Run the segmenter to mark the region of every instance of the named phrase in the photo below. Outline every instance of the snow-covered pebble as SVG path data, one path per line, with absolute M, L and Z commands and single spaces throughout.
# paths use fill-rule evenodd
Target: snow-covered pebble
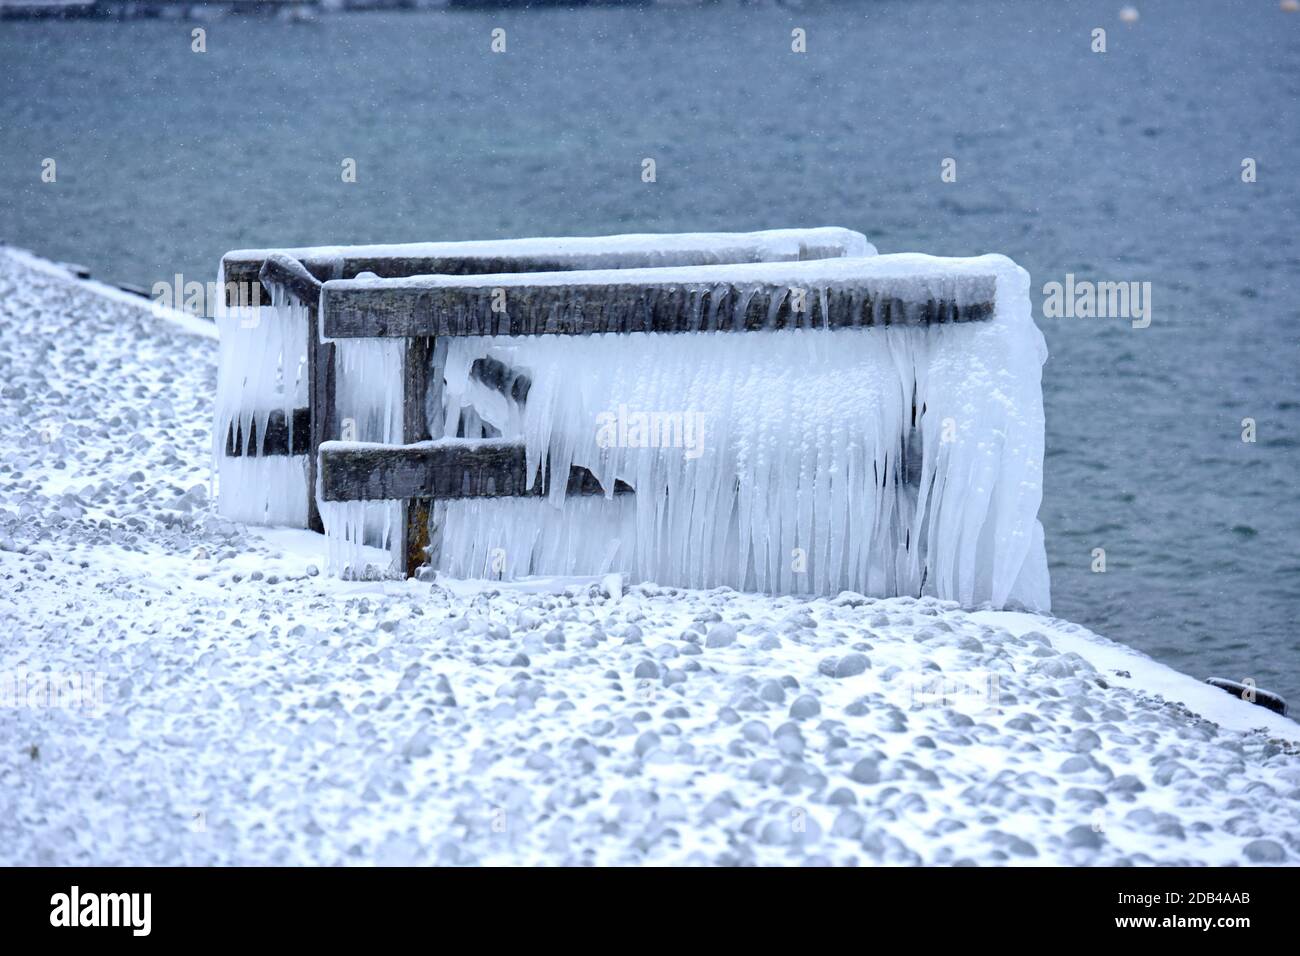
M 721 648 L 730 646 L 735 643 L 737 636 L 736 628 L 726 623 L 717 623 L 709 629 L 705 643 L 706 648 Z

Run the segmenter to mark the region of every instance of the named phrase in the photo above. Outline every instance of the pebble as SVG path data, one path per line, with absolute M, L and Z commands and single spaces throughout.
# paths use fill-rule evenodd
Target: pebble
M 821 711 L 820 703 L 815 696 L 805 694 L 798 697 L 791 705 L 788 716 L 798 719 L 807 719 L 818 715 Z
M 1089 849 L 1100 849 L 1103 843 L 1103 836 L 1089 825 L 1076 825 L 1068 830 L 1064 837 L 1068 846 Z
M 1101 747 L 1101 738 L 1094 732 L 1090 730 L 1079 730 L 1071 734 L 1068 745 L 1069 749 L 1077 753 L 1084 753 Z
M 633 675 L 635 679 L 656 679 L 660 677 L 660 668 L 655 662 L 648 660 L 643 660 L 636 665 Z
M 834 670 L 834 678 L 841 679 L 858 675 L 866 671 L 870 666 L 870 662 L 866 655 L 858 653 L 853 653 L 837 659 Z
M 736 642 L 737 633 L 734 627 L 724 622 L 716 624 L 709 629 L 705 644 L 706 648 L 719 648 L 731 646 Z
M 864 826 L 864 820 L 858 812 L 847 808 L 840 811 L 837 815 L 831 829 L 832 836 L 849 839 L 857 839 L 862 833 Z
M 878 762 L 868 758 L 863 758 L 855 763 L 850 773 L 850 777 L 856 782 L 864 784 L 871 784 L 879 782 L 881 778 Z
M 1283 847 L 1275 841 L 1268 839 L 1256 839 L 1246 844 L 1243 848 L 1242 853 L 1250 862 L 1261 863 L 1282 863 L 1286 861 L 1286 853 Z

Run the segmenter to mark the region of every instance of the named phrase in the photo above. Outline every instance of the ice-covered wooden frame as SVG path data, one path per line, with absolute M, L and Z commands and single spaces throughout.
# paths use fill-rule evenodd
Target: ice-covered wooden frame
M 237 394 L 219 397 L 213 449 L 228 476 L 236 460 L 306 455 L 306 480 L 300 496 L 306 508 L 301 522 L 315 530 L 324 530 L 312 491 L 317 484 L 317 450 L 323 441 L 341 438 L 341 424 L 333 410 L 338 373 L 333 342 L 317 334 L 320 283 L 370 274 L 384 279 L 436 273 L 451 276 L 784 261 L 872 255 L 875 251 L 860 233 L 834 227 L 737 233 L 696 233 L 568 238 L 548 238 L 383 245 L 235 250 L 222 259 L 222 281 L 231 300 L 226 304 L 272 305 L 272 289 L 280 288 L 288 300 L 306 306 L 307 318 L 300 354 L 292 357 L 286 344 L 281 375 L 306 374 L 306 403 L 279 408 L 255 408 Z M 231 513 L 246 520 L 286 521 L 284 512 L 246 507 Z M 411 343 L 409 394 L 414 398 L 416 364 L 427 359 L 428 341 Z M 219 391 L 239 392 L 241 369 L 224 367 Z M 248 348 L 255 348 L 261 338 L 249 335 Z M 228 487 L 225 504 L 236 497 Z
M 282 436 L 298 451 L 299 406 L 308 406 L 312 454 L 293 459 L 222 455 L 223 468 L 272 480 L 220 485 L 253 491 L 249 521 L 271 516 L 257 507 L 259 489 L 297 488 L 306 503 L 305 468 L 329 529 L 331 568 L 358 574 L 370 560 L 360 545 L 384 543 L 408 574 L 425 561 L 456 574 L 483 574 L 488 553 L 507 555 L 501 573 L 569 574 L 616 566 L 641 579 L 692 586 L 776 589 L 850 588 L 873 594 L 931 594 L 968 603 L 1049 607 L 1050 593 L 1040 522 L 1043 422 L 1040 376 L 1047 349 L 1031 317 L 1028 274 L 1003 256 L 952 259 L 910 254 L 879 256 L 858 236 L 860 254 L 813 260 L 786 233 L 780 246 L 744 256 L 775 261 L 699 264 L 702 251 L 669 237 L 673 253 L 623 241 L 617 269 L 574 266 L 566 271 L 321 279 L 322 261 L 338 276 L 362 258 L 262 254 L 257 275 L 274 300 L 267 349 L 246 335 L 223 336 L 216 436 L 236 443 Z M 720 444 L 684 444 L 692 453 L 634 455 L 625 449 L 661 447 L 588 433 L 630 384 L 644 381 L 638 400 L 655 415 L 712 416 L 725 430 Z M 250 417 L 232 405 L 230 382 L 241 379 L 241 362 L 260 363 L 242 378 L 257 384 L 296 380 Z M 809 545 L 806 581 L 794 581 L 781 556 Z M 291 364 L 314 366 L 309 397 L 303 377 L 284 374 Z M 595 240 L 582 240 L 593 259 L 610 266 Z M 694 255 L 691 265 L 664 265 L 670 255 Z M 632 266 L 635 253 L 655 265 Z M 690 531 L 697 518 L 711 530 Z
M 553 476 L 547 473 L 534 482 L 526 469 L 523 443 L 447 439 L 430 441 L 424 401 L 435 340 L 449 336 L 589 335 L 611 333 L 691 333 L 912 326 L 981 321 L 995 314 L 996 275 L 924 256 L 846 258 L 798 263 L 583 271 L 540 274 L 329 281 L 321 287 L 319 319 L 323 339 L 400 338 L 407 340 L 402 403 L 404 445 L 326 443 L 319 448 L 320 495 L 323 501 L 405 500 L 401 556 L 408 573 L 417 568 L 429 543 L 429 504 L 437 498 L 496 497 L 546 493 Z M 575 467 L 567 477 L 569 494 L 602 494 L 605 489 L 583 469 Z M 483 368 L 498 389 L 518 385 L 518 377 Z

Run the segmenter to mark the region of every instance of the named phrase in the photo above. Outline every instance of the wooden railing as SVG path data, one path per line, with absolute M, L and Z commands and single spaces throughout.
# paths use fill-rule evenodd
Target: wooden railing
M 430 361 L 437 337 L 450 336 L 630 333 L 736 332 L 792 328 L 833 329 L 981 321 L 994 313 L 995 281 L 992 276 L 966 277 L 961 298 L 905 299 L 891 296 L 873 282 L 833 282 L 807 288 L 743 282 L 684 284 L 673 270 L 645 270 L 479 278 L 421 277 L 386 282 L 331 280 L 323 285 L 320 296 L 321 330 L 328 339 L 399 337 L 407 340 L 403 384 L 402 444 L 331 442 L 318 446 L 322 499 L 326 501 L 401 500 L 404 504 L 400 549 L 404 572 L 414 574 L 431 546 L 430 513 L 433 500 L 545 494 L 553 477 L 544 471 L 531 486 L 522 442 L 431 437 L 424 398 L 429 375 L 440 375 Z M 527 378 L 501 364 L 485 362 L 478 367 L 480 381 L 527 397 Z M 600 494 L 605 491 L 587 470 L 575 467 L 567 477 L 567 494 Z M 499 308 L 504 287 L 509 307 Z M 617 494 L 634 491 L 620 482 Z
M 516 441 L 459 439 L 432 433 L 425 402 L 441 381 L 436 345 L 442 337 L 725 332 L 791 329 L 839 329 L 981 321 L 994 314 L 996 279 L 991 275 L 962 274 L 958 284 L 909 287 L 903 296 L 889 277 L 812 281 L 802 284 L 755 280 L 746 263 L 875 253 L 858 234 L 810 229 L 807 240 L 774 249 L 760 238 L 732 237 L 726 255 L 741 262 L 720 266 L 707 242 L 683 243 L 683 237 L 665 236 L 662 250 L 621 240 L 561 240 L 235 252 L 222 260 L 227 291 L 251 283 L 264 303 L 276 287 L 307 306 L 308 328 L 305 352 L 308 407 L 270 414 L 261 443 L 261 454 L 307 456 L 308 526 L 323 530 L 315 493 L 325 502 L 401 500 L 398 551 L 402 570 L 412 575 L 429 554 L 431 502 L 438 499 L 546 494 L 553 480 L 544 461 L 529 475 L 524 446 Z M 391 443 L 343 441 L 335 403 L 339 372 L 335 342 L 359 338 L 402 338 L 400 424 Z M 474 362 L 470 375 L 523 404 L 532 385 L 527 375 L 493 358 Z M 567 494 L 605 493 L 590 472 L 575 467 L 564 479 Z M 223 453 L 236 457 L 259 442 L 246 443 L 237 423 L 230 426 Z M 665 265 L 719 265 L 698 282 Z M 614 493 L 634 491 L 620 482 Z
M 307 523 L 312 530 L 324 531 L 315 498 L 320 444 L 343 437 L 334 402 L 338 371 L 333 335 L 318 333 L 322 284 L 344 279 L 339 301 L 350 301 L 345 281 L 367 274 L 385 278 L 551 273 L 595 268 L 622 269 L 657 266 L 808 260 L 875 254 L 860 233 L 831 228 L 732 234 L 672 234 L 656 237 L 623 237 L 422 243 L 382 246 L 319 247 L 281 250 L 235 250 L 223 256 L 222 267 L 228 305 L 270 305 L 272 288 L 280 285 L 308 308 L 308 331 L 304 349 L 309 405 L 285 413 L 272 411 L 262 442 L 247 442 L 236 421 L 219 440 L 218 447 L 231 457 L 248 454 L 308 456 Z M 413 442 L 428 436 L 421 411 L 432 352 L 430 335 L 417 334 L 410 337 L 403 365 L 404 441 Z M 359 298 L 349 320 L 354 331 L 337 336 L 398 334 L 405 301 L 398 289 L 385 315 L 394 316 L 392 328 L 367 323 Z M 490 374 L 487 362 L 479 371 Z

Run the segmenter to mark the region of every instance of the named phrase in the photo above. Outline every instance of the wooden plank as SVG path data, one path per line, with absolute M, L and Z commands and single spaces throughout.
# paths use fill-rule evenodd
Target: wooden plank
M 280 410 L 272 410 L 267 419 L 261 456 L 307 455 L 310 449 L 310 410 L 306 408 L 292 409 L 292 436 L 284 412 Z M 228 428 L 225 445 L 226 457 L 243 457 L 245 445 L 241 421 L 237 419 Z M 248 440 L 248 453 L 250 457 L 258 457 L 258 428 L 256 418 L 250 424 Z
M 317 304 L 322 283 L 301 263 L 295 259 L 281 254 L 275 254 L 264 259 L 258 274 L 258 281 L 263 290 L 268 292 L 274 287 L 279 287 L 287 291 L 309 307 L 313 307 Z
M 996 279 L 990 276 L 960 278 L 966 292 L 962 299 L 905 300 L 878 292 L 870 282 L 838 282 L 799 290 L 785 284 L 743 285 L 721 282 L 688 287 L 678 282 L 506 285 L 503 312 L 501 308 L 501 287 L 468 282 L 453 285 L 328 283 L 322 288 L 323 334 L 328 338 L 380 336 L 561 335 L 643 332 L 672 333 L 773 330 L 791 328 L 848 328 L 978 321 L 992 317 Z
M 432 441 L 402 446 L 394 445 L 329 442 L 320 447 L 322 497 L 328 501 L 434 499 L 544 495 L 545 481 L 528 490 L 525 446 L 520 441 L 487 439 L 476 441 Z M 572 495 L 603 494 L 603 490 L 589 470 L 575 466 L 568 477 L 566 493 Z M 616 494 L 632 493 L 633 489 L 620 480 L 614 488 Z
M 1276 693 L 1258 688 L 1251 684 L 1246 684 L 1228 679 L 1211 677 L 1205 680 L 1205 683 L 1225 691 L 1240 699 L 1266 708 L 1284 717 L 1288 715 L 1289 709 L 1287 701 Z
M 378 256 L 356 254 L 335 258 L 304 258 L 300 260 L 307 271 L 321 281 L 336 278 L 351 279 L 363 273 L 372 273 L 381 278 L 400 278 L 422 275 L 442 275 L 463 276 L 508 273 L 531 273 L 569 271 L 576 267 L 572 260 L 534 255 L 499 256 Z M 237 256 L 226 256 L 223 262 L 228 293 L 233 283 L 246 284 L 248 288 L 260 288 L 258 280 L 265 258 Z M 270 304 L 269 295 L 262 289 L 262 304 Z M 228 305 L 239 304 L 228 294 Z
M 461 276 L 572 271 L 593 268 L 628 268 L 836 258 L 873 250 L 860 234 L 840 229 L 815 228 L 732 234 L 664 234 L 656 236 L 555 237 L 550 239 L 413 243 L 377 247 L 355 246 L 279 250 L 296 259 L 318 280 L 354 278 L 368 272 L 385 279 L 427 275 Z M 262 265 L 272 253 L 264 248 L 229 251 L 222 259 L 226 281 L 256 289 Z

